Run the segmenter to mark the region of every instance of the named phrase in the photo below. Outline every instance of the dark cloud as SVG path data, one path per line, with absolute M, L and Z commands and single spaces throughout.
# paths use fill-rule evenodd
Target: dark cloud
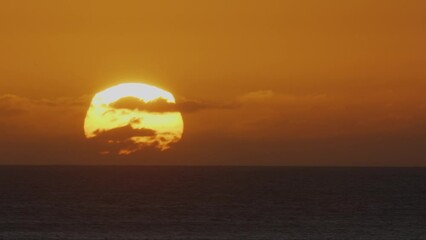
M 116 141 L 128 139 L 135 136 L 150 136 L 154 137 L 156 135 L 156 131 L 149 129 L 144 128 L 140 129 L 133 129 L 130 125 L 126 125 L 126 126 L 113 129 L 105 131 L 99 131 L 99 130 L 95 132 L 96 136 L 95 139 L 98 140 L 103 141 L 107 141 L 111 140 Z
M 92 146 L 101 154 L 127 154 L 132 153 L 142 148 L 147 146 L 156 147 L 159 142 L 153 141 L 145 146 L 145 145 L 141 143 L 136 143 L 130 138 L 135 137 L 147 137 L 150 139 L 154 140 L 157 134 L 157 132 L 151 129 L 141 128 L 143 129 L 133 129 L 130 124 L 125 126 L 105 131 L 95 131 L 96 137 L 90 139 Z
M 176 104 L 167 102 L 167 100 L 163 98 L 159 98 L 149 102 L 144 102 L 144 101 L 134 97 L 126 97 L 120 99 L 115 102 L 111 103 L 110 106 L 117 109 L 125 109 L 136 110 L 152 112 L 173 112 L 178 111 Z
M 159 98 L 149 102 L 144 102 L 144 101 L 134 97 L 125 97 L 115 102 L 110 104 L 111 107 L 118 109 L 126 109 L 143 111 L 154 112 L 175 112 L 190 113 L 195 112 L 206 109 L 229 109 L 237 107 L 233 104 L 217 104 L 191 100 L 185 100 L 178 103 L 169 103 L 165 98 Z
M 180 111 L 184 113 L 188 113 L 197 112 L 202 110 L 213 109 L 234 109 L 238 107 L 239 107 L 239 105 L 234 103 L 212 103 L 199 101 L 193 100 L 186 100 L 188 101 L 183 101 L 177 104 Z

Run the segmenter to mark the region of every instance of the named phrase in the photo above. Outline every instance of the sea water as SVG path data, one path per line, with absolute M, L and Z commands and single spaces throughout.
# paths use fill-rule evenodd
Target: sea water
M 0 170 L 0 239 L 26 240 L 35 239 L 193 239 L 332 239 L 340 240 L 363 239 L 403 240 L 426 239 L 426 169 L 420 168 L 318 168 L 276 167 L 195 167 L 79 166 L 56 167 L 50 166 L 2 166 Z

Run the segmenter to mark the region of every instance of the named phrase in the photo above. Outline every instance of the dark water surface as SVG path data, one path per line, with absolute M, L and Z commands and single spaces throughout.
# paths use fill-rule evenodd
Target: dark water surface
M 0 167 L 0 239 L 187 239 L 376 239 L 393 240 L 426 239 L 426 169 L 404 168 L 295 168 L 273 167 L 109 167 Z

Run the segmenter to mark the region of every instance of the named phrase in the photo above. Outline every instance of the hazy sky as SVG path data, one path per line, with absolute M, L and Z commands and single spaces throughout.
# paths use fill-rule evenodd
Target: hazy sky
M 0 13 L 0 164 L 160 164 L 257 165 L 337 165 L 426 166 L 426 13 L 426 2 L 419 0 L 396 1 L 352 0 L 299 1 L 287 0 L 232 0 L 130 1 L 2 0 Z M 182 141 L 166 152 L 150 150 L 129 156 L 101 156 L 96 153 L 95 147 L 84 138 L 83 122 L 93 94 L 121 82 L 143 82 L 157 86 L 173 93 L 178 101 L 198 102 L 199 108 L 183 113 L 185 129 Z

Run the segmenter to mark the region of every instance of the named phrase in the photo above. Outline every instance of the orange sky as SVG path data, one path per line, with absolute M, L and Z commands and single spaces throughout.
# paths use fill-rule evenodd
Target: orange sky
M 243 0 L 211 1 L 188 0 L 179 1 L 100 1 L 3 0 L 0 14 L 0 164 L 175 164 L 242 165 L 335 165 L 426 166 L 426 20 L 425 1 L 310 0 L 302 1 Z M 147 151 L 125 157 L 99 156 L 84 138 L 83 121 L 92 96 L 105 88 L 127 81 L 138 81 L 154 85 L 172 92 L 179 101 L 196 101 L 200 109 L 183 113 L 185 128 L 183 140 L 167 152 Z

